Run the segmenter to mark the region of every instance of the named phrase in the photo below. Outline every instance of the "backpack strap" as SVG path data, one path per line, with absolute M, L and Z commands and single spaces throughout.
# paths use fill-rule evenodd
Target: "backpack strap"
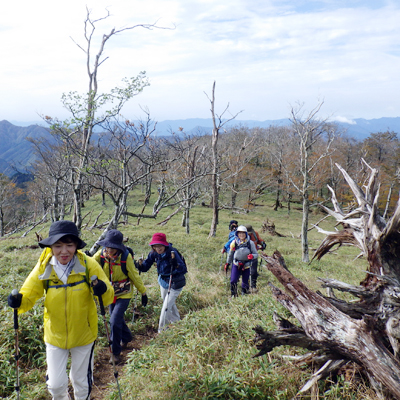
M 126 252 L 121 253 L 121 258 L 120 263 L 122 272 L 128 277 L 128 274 L 126 264 L 128 256 L 130 252 L 127 248 L 125 251 Z M 106 261 L 106 259 L 104 255 L 104 246 L 101 251 L 100 258 L 100 264 L 103 269 Z
M 128 256 L 130 253 L 128 249 L 126 247 L 125 253 L 124 251 L 121 255 L 121 269 L 124 274 L 128 277 L 128 274 L 126 264 Z
M 49 288 L 56 288 L 54 289 L 69 287 L 73 287 L 85 282 L 88 286 L 90 289 L 90 284 L 89 271 L 87 267 L 87 263 L 86 254 L 84 254 L 85 270 L 85 278 L 80 281 L 75 282 L 67 284 L 64 284 L 50 285 L 50 281 L 48 278 L 45 282 L 45 290 L 47 294 L 47 292 Z
M 46 293 L 49 288 L 54 288 L 56 289 L 61 288 L 72 287 L 77 286 L 77 285 L 85 282 L 87 283 L 86 277 L 80 281 L 71 283 L 64 284 L 50 285 L 49 280 L 46 281 Z

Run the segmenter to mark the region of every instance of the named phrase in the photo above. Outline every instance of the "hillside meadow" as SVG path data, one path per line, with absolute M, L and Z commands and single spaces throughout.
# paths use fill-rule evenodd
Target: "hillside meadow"
M 127 224 L 119 227 L 138 257 L 148 253 L 150 240 L 154 232 L 165 232 L 169 241 L 182 252 L 188 265 L 187 284 L 177 301 L 183 319 L 168 330 L 148 340 L 139 351 L 131 351 L 118 377 L 123 399 L 162 400 L 188 399 L 291 399 L 313 371 L 309 367 L 298 366 L 282 356 L 301 354 L 305 351 L 296 348 L 282 347 L 262 357 L 252 358 L 258 352 L 253 343 L 255 325 L 260 325 L 270 330 L 275 329 L 272 317 L 274 310 L 296 323 L 290 313 L 274 300 L 267 285 L 269 281 L 279 286 L 274 277 L 263 266 L 258 281 L 259 292 L 231 300 L 228 279 L 223 271 L 221 250 L 227 239 L 229 221 L 236 218 L 240 224 L 252 224 L 267 244 L 266 253 L 271 254 L 276 249 L 281 252 L 291 272 L 313 290 L 321 289 L 317 277 L 330 277 L 352 284 L 357 284 L 364 278 L 367 265 L 366 260 L 356 259 L 359 250 L 346 246 L 326 256 L 323 260 L 305 264 L 301 262 L 301 242 L 299 237 L 302 212 L 293 208 L 289 216 L 286 207 L 273 212 L 273 199 L 266 197 L 257 200 L 257 206 L 246 214 L 233 214 L 226 210 L 221 211 L 216 238 L 208 238 L 211 220 L 211 209 L 198 206 L 192 209 L 190 221 L 191 234 L 186 235 L 178 214 L 164 226 L 156 225 L 171 213 L 172 209 L 165 209 L 156 219 L 141 219 L 139 226 L 136 219 L 130 217 Z M 1 281 L 0 378 L 0 398 L 16 399 L 15 377 L 13 313 L 7 305 L 7 297 L 11 290 L 20 287 L 39 257 L 41 251 L 36 247 L 35 228 L 23 239 L 20 234 L 0 240 Z M 38 302 L 33 309 L 19 317 L 21 399 L 49 399 L 45 384 L 45 355 L 42 334 L 43 302 Z M 130 326 L 134 334 L 140 336 L 157 327 L 161 303 L 156 271 L 154 266 L 149 272 L 140 276 L 148 288 L 149 304 L 145 309 L 139 307 L 141 315 Z M 319 383 L 319 399 L 376 399 L 361 379 L 347 381 L 341 376 L 337 379 L 327 380 Z M 102 208 L 100 198 L 94 198 L 85 204 L 84 213 L 91 212 L 84 220 L 84 225 L 91 226 L 98 213 L 103 210 L 99 223 L 106 220 L 112 212 L 112 203 Z M 119 399 L 115 381 L 111 375 L 108 388 L 101 393 L 102 399 Z M 82 235 L 89 248 L 97 239 L 102 230 L 83 228 Z M 96 346 L 96 354 L 108 346 L 103 321 L 99 318 L 100 336 Z M 261 231 L 262 223 L 267 220 L 274 222 L 276 231 L 286 237 L 271 236 Z M 309 232 L 310 250 L 316 249 L 324 237 L 314 229 Z M 136 192 L 129 200 L 128 211 L 139 212 L 138 200 L 143 195 Z M 310 216 L 310 226 L 324 216 L 314 209 Z M 325 220 L 320 226 L 327 230 L 333 230 L 333 221 Z M 50 220 L 40 232 L 46 238 L 50 224 Z M 126 316 L 127 322 L 132 320 L 132 304 Z M 301 399 L 310 399 L 310 393 L 306 393 Z

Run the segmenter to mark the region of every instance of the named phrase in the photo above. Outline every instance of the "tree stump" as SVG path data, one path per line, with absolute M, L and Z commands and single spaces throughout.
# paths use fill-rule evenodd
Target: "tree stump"
M 358 299 L 354 302 L 346 302 L 335 297 L 328 297 L 310 290 L 288 270 L 278 250 L 271 257 L 264 253 L 260 256 L 266 261 L 267 267 L 284 287 L 284 292 L 270 283 L 273 296 L 297 318 L 301 326 L 296 326 L 278 315 L 273 315 L 278 331 L 266 332 L 259 326 L 254 328 L 256 335 L 254 340 L 259 351 L 255 356 L 262 355 L 281 345 L 291 345 L 308 349 L 311 353 L 303 358 L 321 367 L 298 393 L 304 392 L 312 388 L 317 381 L 353 362 L 366 374 L 380 399 L 400 399 L 400 363 L 398 358 L 400 347 L 400 204 L 399 201 L 393 215 L 387 222 L 380 216 L 378 209 L 379 186 L 377 182 L 377 171 L 363 161 L 370 170 L 369 182 L 364 191 L 360 188 L 340 165 L 336 164 L 352 190 L 358 204 L 357 208 L 346 213 L 341 210 L 334 191 L 328 186 L 332 195 L 333 210 L 320 206 L 346 228 L 336 232 L 327 232 L 317 227 L 326 237 L 314 254 L 313 259 L 319 259 L 329 252 L 332 248 L 343 244 L 357 246 L 368 261 L 369 267 L 365 279 L 357 286 L 331 279 L 319 278 L 323 287 L 350 293 Z

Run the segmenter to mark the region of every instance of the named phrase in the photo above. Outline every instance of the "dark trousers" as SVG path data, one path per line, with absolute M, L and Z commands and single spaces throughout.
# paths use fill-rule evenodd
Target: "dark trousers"
M 233 296 L 237 296 L 237 284 L 239 280 L 240 276 L 242 276 L 242 284 L 241 282 L 242 289 L 242 293 L 248 293 L 249 285 L 250 268 L 247 268 L 243 270 L 239 270 L 238 266 L 233 263 L 232 262 L 231 277 L 231 293 Z
M 250 269 L 250 276 L 251 288 L 256 288 L 257 281 L 258 275 L 259 277 L 258 270 L 258 259 L 253 259 L 252 262 Z
M 119 355 L 122 349 L 121 346 L 121 341 L 127 343 L 132 340 L 132 334 L 126 323 L 124 319 L 124 314 L 129 304 L 130 299 L 117 299 L 115 303 L 114 303 L 109 306 L 111 331 L 110 338 L 112 342 L 112 351 L 114 355 Z

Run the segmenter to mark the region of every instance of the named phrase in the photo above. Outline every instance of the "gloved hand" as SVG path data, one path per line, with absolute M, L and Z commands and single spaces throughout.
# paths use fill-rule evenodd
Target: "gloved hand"
M 254 257 L 253 254 L 249 254 L 247 257 L 248 260 L 253 260 Z
M 140 265 L 138 261 L 134 260 L 132 261 L 134 261 L 134 265 L 136 269 L 140 272 L 141 272 L 140 269 Z
M 226 251 L 225 246 L 221 251 L 222 254 L 226 253 Z
M 143 307 L 146 307 L 148 303 L 148 297 L 146 293 L 145 292 L 142 296 L 141 302 Z
M 225 272 L 228 272 L 229 270 L 230 264 L 228 263 L 226 263 L 224 267 Z
M 105 282 L 99 279 L 97 279 L 97 283 L 94 285 L 93 286 L 93 293 L 97 296 L 102 296 L 107 290 L 107 286 Z
M 23 294 L 19 293 L 15 295 L 10 294 L 8 297 L 8 304 L 10 307 L 15 309 L 21 307 L 22 295 Z
M 238 269 L 243 271 L 244 269 L 244 263 L 242 262 L 238 262 Z
M 266 243 L 263 241 L 261 245 L 261 249 L 264 250 L 265 250 L 266 246 Z

